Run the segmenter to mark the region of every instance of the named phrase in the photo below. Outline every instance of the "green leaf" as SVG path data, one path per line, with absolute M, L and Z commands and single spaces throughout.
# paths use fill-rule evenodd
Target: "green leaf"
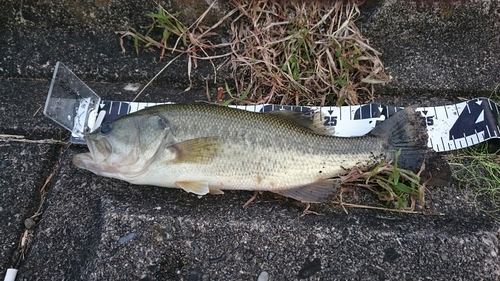
M 354 71 L 354 68 L 347 63 L 346 61 L 341 58 L 338 59 L 339 61 L 340 66 L 349 70 L 350 71 Z
M 248 87 L 242 94 L 240 97 L 241 101 L 242 100 L 246 99 L 250 91 L 250 87 Z
M 134 36 L 134 47 L 136 51 L 136 54 L 139 55 L 139 48 L 138 44 L 139 46 L 139 41 L 138 36 Z
M 176 21 L 175 23 L 177 27 L 177 29 L 180 33 L 179 34 L 183 33 L 184 32 L 184 28 L 181 24 L 180 22 Z
M 390 192 L 391 190 L 392 192 L 392 189 L 390 185 L 386 182 L 380 179 L 377 179 L 377 184 L 386 190 Z
M 170 34 L 171 34 L 169 30 L 165 29 L 163 32 L 163 39 L 165 42 L 166 44 L 166 42 L 170 36 Z
M 338 79 L 337 79 L 336 83 L 341 87 L 343 87 L 347 85 L 348 83 L 348 82 L 341 78 L 340 78 Z
M 400 176 L 400 174 L 395 165 L 394 168 L 392 175 L 391 176 L 391 177 L 393 181 L 393 184 L 396 185 L 398 184 Z
M 397 170 L 398 164 L 398 159 L 401 154 L 401 149 L 399 149 L 399 150 L 395 152 L 395 159 L 393 167 L 394 165 L 394 169 L 395 167 Z
M 184 46 L 185 46 L 189 45 L 187 43 L 187 35 L 184 35 L 183 34 L 182 39 Z
M 359 55 L 361 54 L 361 52 L 359 48 L 356 44 L 354 44 L 351 46 L 355 49 L 355 53 Z
M 147 16 L 152 18 L 155 19 L 162 18 L 162 15 L 157 13 L 156 14 L 154 13 L 151 13 L 147 14 Z
M 167 30 L 171 31 L 175 32 L 176 30 L 174 24 L 169 21 L 170 20 L 166 20 L 162 22 L 159 26 L 160 28 L 169 29 Z
M 414 194 L 415 191 L 406 185 L 402 183 L 396 183 L 398 184 L 394 185 L 394 189 L 405 193 L 408 194 Z
M 155 27 L 155 26 L 153 23 L 148 30 L 145 35 L 146 37 L 149 36 L 149 35 L 153 30 Z
M 342 106 L 345 102 L 346 98 L 344 97 L 342 97 L 338 99 L 336 103 L 336 106 L 340 106 L 338 107 Z
M 401 150 L 398 150 L 395 154 L 395 156 L 393 168 L 393 182 L 396 186 L 399 181 L 400 175 L 398 169 L 398 157 L 400 156 L 401 152 Z
M 225 82 L 225 89 L 228 94 L 231 98 L 233 101 L 234 99 L 234 98 L 232 94 L 231 95 L 231 91 L 227 82 Z
M 339 46 L 336 50 L 336 54 L 335 52 L 337 58 L 340 59 L 341 57 L 341 51 L 342 51 L 340 47 Z
M 404 201 L 404 199 L 400 197 L 396 197 L 397 203 L 398 201 L 397 208 L 400 209 L 401 209 L 407 206 L 407 203 L 405 199 Z
M 225 101 L 222 105 L 223 106 L 227 106 L 233 102 L 235 100 L 231 98 L 231 99 Z

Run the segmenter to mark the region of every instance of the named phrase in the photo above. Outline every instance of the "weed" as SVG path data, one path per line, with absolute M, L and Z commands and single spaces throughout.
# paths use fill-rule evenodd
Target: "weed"
M 231 97 L 222 103 L 221 105 L 226 106 L 227 106 L 230 104 L 244 104 L 247 97 L 250 89 L 248 88 L 239 95 L 239 97 L 234 96 L 231 92 L 231 90 L 227 82 L 225 84 L 225 93 L 226 93 Z M 220 98 L 218 102 L 222 100 Z
M 159 5 L 157 13 L 146 14 L 152 19 L 152 23 L 148 28 L 147 32 L 143 35 L 138 32 L 133 28 L 129 28 L 129 31 L 121 31 L 117 33 L 122 34 L 121 42 L 122 48 L 124 51 L 123 42 L 123 37 L 130 36 L 133 38 L 135 51 L 139 56 L 139 43 L 144 43 L 144 48 L 148 48 L 152 46 L 157 47 L 161 49 L 160 60 L 163 59 L 166 50 L 179 51 L 176 47 L 178 43 L 172 48 L 166 45 L 172 34 L 176 35 L 182 42 L 184 47 L 188 47 L 188 35 L 186 31 L 186 27 L 176 18 L 180 13 L 171 14 L 160 6 Z M 152 35 L 153 32 L 159 30 L 161 34 L 160 39 L 155 39 Z
M 236 8 L 228 13 L 216 23 L 209 27 L 203 25 L 202 21 L 217 1 L 213 1 L 206 11 L 190 26 L 186 26 L 177 19 L 178 13 L 172 14 L 159 5 L 156 13 L 151 13 L 147 15 L 152 21 L 145 34 L 142 34 L 133 28 L 129 27 L 127 31 L 116 31 L 115 33 L 120 34 L 120 45 L 123 52 L 127 51 L 124 45 L 124 38 L 129 37 L 133 39 L 134 48 L 137 54 L 139 54 L 139 45 L 144 43 L 144 48 L 155 47 L 161 49 L 160 61 L 165 57 L 166 51 L 169 51 L 188 55 L 188 63 L 187 72 L 191 83 L 191 73 L 193 68 L 197 68 L 197 59 L 209 60 L 213 66 L 215 79 L 217 76 L 217 68 L 212 60 L 220 58 L 229 57 L 231 53 L 226 53 L 215 55 L 207 53 L 211 50 L 229 47 L 229 43 L 214 44 L 210 39 L 218 34 L 213 31 L 236 12 Z M 172 35 L 178 37 L 172 47 L 168 45 Z M 164 68 L 147 84 L 149 85 L 165 68 Z M 182 48 L 178 47 L 180 42 L 182 42 Z M 179 57 L 175 57 L 170 63 L 174 60 Z M 157 37 L 158 32 L 161 36 Z M 187 88 L 191 89 L 191 85 Z M 141 90 L 142 92 L 146 87 Z
M 332 1 L 328 6 L 315 1 L 307 2 L 303 1 L 278 1 L 256 0 L 251 1 L 233 0 L 233 4 L 241 14 L 230 24 L 233 35 L 232 53 L 233 73 L 237 90 L 251 89 L 250 100 L 256 103 L 271 103 L 305 105 L 323 105 L 330 103 L 341 105 L 345 103 L 357 104 L 361 101 L 373 101 L 373 84 L 389 82 L 389 78 L 383 71 L 383 67 L 378 57 L 379 53 L 369 46 L 353 22 L 359 15 L 358 5 L 353 1 Z
M 487 141 L 472 147 L 460 150 L 448 156 L 453 177 L 457 182 L 460 188 L 474 188 L 474 204 L 478 210 L 482 211 L 500 222 L 500 149 L 492 147 Z M 500 98 L 499 92 L 500 84 L 497 84 L 493 90 L 489 98 L 498 101 Z
M 370 171 L 365 172 L 356 167 L 350 171 L 348 175 L 341 177 L 342 182 L 345 184 L 353 183 L 357 186 L 366 188 L 378 196 L 379 201 L 385 202 L 388 207 L 393 207 L 399 210 L 405 210 L 414 211 L 417 198 L 421 209 L 425 203 L 425 183 L 420 184 L 420 172 L 416 174 L 411 171 L 399 168 L 398 161 L 401 151 L 395 152 L 395 158 L 393 163 L 384 162 L 378 165 Z M 421 171 L 424 170 L 424 166 L 422 166 Z M 340 204 L 343 204 L 341 195 L 341 200 Z
M 245 102 L 254 104 L 265 103 L 293 104 L 298 105 L 354 104 L 373 101 L 374 84 L 387 82 L 391 79 L 384 73 L 382 64 L 378 57 L 379 53 L 368 45 L 367 40 L 362 37 L 354 22 L 359 15 L 358 2 L 353 0 L 325 2 L 317 1 L 309 1 L 232 0 L 233 9 L 211 27 L 205 27 L 200 23 L 216 1 L 190 26 L 183 25 L 177 18 L 178 14 L 171 14 L 160 6 L 156 12 L 148 14 L 153 22 L 143 34 L 130 27 L 128 31 L 117 31 L 122 35 L 120 42 L 124 52 L 124 37 L 131 37 L 137 54 L 141 43 L 145 48 L 152 47 L 161 48 L 160 60 L 164 58 L 166 51 L 188 54 L 188 77 L 197 64 L 197 59 L 209 59 L 216 73 L 217 68 L 211 60 L 215 58 L 228 58 L 232 68 L 235 87 L 235 97 L 245 94 Z M 218 35 L 212 31 L 235 14 L 235 18 L 230 22 L 232 37 L 231 42 L 218 44 L 211 42 L 209 38 Z M 206 51 L 229 47 L 230 51 L 217 55 L 209 55 Z M 173 36 L 178 38 L 173 46 L 167 45 Z M 182 41 L 182 48 L 178 47 Z
M 460 188 L 474 188 L 474 203 L 477 209 L 491 216 L 497 220 L 500 220 L 500 149 L 492 153 L 487 142 L 475 146 L 458 151 L 451 156 L 450 163 L 453 178 L 456 180 Z

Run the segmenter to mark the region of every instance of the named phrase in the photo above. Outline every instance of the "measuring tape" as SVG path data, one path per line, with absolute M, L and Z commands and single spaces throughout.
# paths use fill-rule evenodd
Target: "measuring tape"
M 166 103 L 137 102 L 115 101 L 103 100 L 61 62 L 57 62 L 49 90 L 44 110 L 45 115 L 72 132 L 71 143 L 85 144 L 83 137 L 99 127 L 104 122 L 114 120 L 119 117 L 148 107 Z M 430 107 L 420 107 L 416 108 L 426 120 L 428 135 L 428 146 L 438 152 L 448 151 L 465 148 L 495 138 L 500 138 L 500 106 L 487 98 L 477 98 L 472 100 L 450 105 Z M 305 114 L 313 112 L 319 115 L 324 125 L 332 135 L 340 137 L 352 137 L 365 135 L 377 125 L 403 108 L 372 103 L 374 104 L 334 107 L 294 106 L 267 104 L 257 105 L 229 106 L 238 109 L 264 113 L 279 110 L 286 110 L 300 112 Z

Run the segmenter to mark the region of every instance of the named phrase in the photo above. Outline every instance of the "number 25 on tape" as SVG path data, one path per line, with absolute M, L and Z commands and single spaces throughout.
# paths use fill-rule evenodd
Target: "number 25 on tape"
M 322 124 L 325 126 L 336 126 L 337 124 L 337 116 L 324 116 L 324 121 L 326 121 Z

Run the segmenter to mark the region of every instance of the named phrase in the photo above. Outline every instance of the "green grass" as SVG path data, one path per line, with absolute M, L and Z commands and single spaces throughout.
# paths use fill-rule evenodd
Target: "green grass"
M 227 82 L 226 81 L 224 89 L 227 94 L 229 95 L 229 99 L 228 99 L 224 101 L 216 101 L 218 102 L 222 102 L 221 105 L 226 106 L 227 106 L 230 104 L 244 104 L 246 99 L 247 99 L 249 91 L 249 89 L 246 89 L 243 93 L 238 96 L 233 95 L 229 86 Z
M 471 189 L 474 194 L 473 202 L 477 209 L 489 215 L 500 222 L 500 149 L 492 148 L 488 141 L 472 147 L 460 150 L 449 156 L 449 160 L 453 178 L 454 178 L 461 189 Z M 497 84 L 493 90 L 489 98 L 498 102 L 500 98 L 499 92 L 500 88 L 500 84 Z
M 393 163 L 383 162 L 378 165 L 370 171 L 364 172 L 355 167 L 347 176 L 341 177 L 344 184 L 352 183 L 356 186 L 364 187 L 376 194 L 379 200 L 384 203 L 388 210 L 392 209 L 396 210 L 414 212 L 417 200 L 421 208 L 425 203 L 425 183 L 421 184 L 420 172 L 416 174 L 409 170 L 401 169 L 398 165 L 398 158 L 401 152 L 397 151 L 395 154 L 395 159 Z M 359 205 L 356 207 L 364 207 Z
M 189 39 L 188 34 L 186 31 L 186 27 L 176 18 L 180 13 L 176 13 L 172 14 L 159 6 L 156 13 L 150 13 L 146 15 L 152 20 L 152 22 L 145 33 L 144 35 L 130 27 L 128 31 L 120 31 L 116 33 L 122 34 L 121 42 L 122 48 L 124 51 L 123 42 L 123 37 L 129 36 L 132 38 L 135 50 L 138 56 L 140 51 L 139 46 L 140 43 L 144 44 L 144 48 L 155 47 L 161 49 L 160 60 L 164 58 L 166 49 L 174 51 L 177 49 L 178 40 L 173 48 L 168 46 L 168 41 L 171 35 L 176 35 L 179 41 L 181 40 L 185 49 L 189 44 Z
M 465 189 L 471 189 L 474 194 L 473 202 L 477 209 L 491 216 L 497 220 L 500 220 L 500 149 L 496 151 L 491 152 L 487 142 L 475 146 L 458 151 L 451 157 L 450 162 L 453 177 L 457 182 L 460 188 Z

